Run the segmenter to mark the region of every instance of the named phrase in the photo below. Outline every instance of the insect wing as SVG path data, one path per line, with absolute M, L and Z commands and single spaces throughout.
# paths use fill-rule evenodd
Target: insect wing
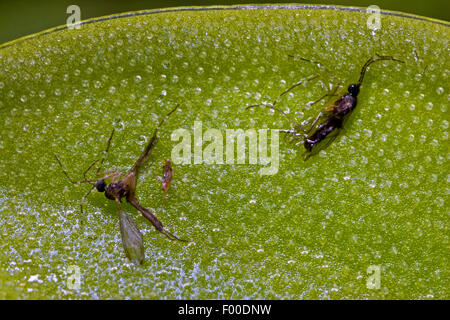
M 122 242 L 125 252 L 130 261 L 136 264 L 143 264 L 145 257 L 142 235 L 140 231 L 137 227 L 135 223 L 124 210 L 119 210 L 119 219 Z
M 305 152 L 304 157 L 304 161 L 308 160 L 311 156 L 313 156 L 317 154 L 321 151 L 327 149 L 336 139 L 339 135 L 342 129 L 337 128 L 331 133 L 323 140 L 314 146 L 312 151 L 310 152 Z

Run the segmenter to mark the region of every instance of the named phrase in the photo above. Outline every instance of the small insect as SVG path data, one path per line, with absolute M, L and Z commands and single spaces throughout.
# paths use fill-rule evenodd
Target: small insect
M 164 177 L 157 179 L 161 181 L 163 193 L 166 195 L 170 187 L 173 175 L 173 169 L 170 160 L 165 160 L 164 167 L 163 176 Z
M 58 157 L 54 155 L 63 172 L 72 184 L 79 184 L 86 183 L 92 185 L 91 189 L 84 196 L 82 202 L 85 202 L 88 196 L 95 187 L 99 192 L 103 192 L 108 199 L 114 200 L 117 206 L 119 215 L 119 221 L 123 247 L 128 258 L 135 264 L 142 264 L 145 258 L 142 240 L 142 234 L 134 222 L 124 210 L 122 206 L 122 199 L 124 198 L 142 214 L 145 218 L 151 222 L 156 229 L 171 240 L 185 241 L 175 236 L 165 229 L 163 225 L 151 211 L 141 205 L 135 195 L 137 180 L 140 168 L 148 158 L 151 151 L 158 141 L 158 131 L 164 122 L 178 107 L 178 105 L 164 117 L 158 125 L 145 149 L 134 164 L 124 176 L 118 170 L 102 173 L 100 171 L 106 156 L 109 150 L 111 141 L 114 134 L 114 128 L 108 140 L 106 149 L 101 160 L 97 160 L 92 163 L 83 174 L 83 180 L 77 181 L 72 180 L 68 174 L 64 169 L 61 162 Z M 97 171 L 97 175 L 104 175 L 103 177 L 95 181 L 87 179 L 86 175 L 98 161 L 99 165 Z M 107 185 L 106 179 L 112 181 Z
M 288 130 L 281 130 L 279 131 L 292 136 L 294 139 L 298 139 L 304 146 L 306 150 L 304 157 L 305 161 L 322 150 L 326 148 L 336 139 L 343 127 L 344 122 L 357 106 L 357 98 L 367 69 L 373 62 L 384 60 L 391 60 L 403 63 L 405 62 L 390 56 L 383 56 L 376 54 L 367 61 L 363 66 L 360 73 L 360 77 L 357 83 L 348 85 L 347 92 L 343 95 L 336 94 L 339 84 L 332 90 L 310 105 L 314 105 L 327 97 L 338 96 L 337 100 L 320 112 L 310 125 L 309 129 L 305 130 L 303 125 L 296 122 L 280 109 L 275 108 L 276 101 L 267 107 L 280 113 L 291 121 L 293 128 Z M 280 97 L 299 85 L 304 81 L 311 81 L 319 76 L 314 76 L 302 80 L 283 92 Z M 322 142 L 327 140 L 321 148 L 316 147 Z M 259 105 L 248 106 L 247 109 L 252 108 Z M 308 61 L 302 58 L 303 61 Z

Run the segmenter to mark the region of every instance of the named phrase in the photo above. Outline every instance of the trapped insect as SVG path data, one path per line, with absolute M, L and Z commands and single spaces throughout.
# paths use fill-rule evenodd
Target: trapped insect
M 174 109 L 167 114 L 159 123 L 146 147 L 140 156 L 131 168 L 124 175 L 117 170 L 101 173 L 100 172 L 102 166 L 109 149 L 114 133 L 114 128 L 107 142 L 107 146 L 102 158 L 100 161 L 96 160 L 89 166 L 83 174 L 83 180 L 77 181 L 72 180 L 66 171 L 65 171 L 59 158 L 55 155 L 56 160 L 61 167 L 63 172 L 72 184 L 78 184 L 85 183 L 93 185 L 83 198 L 82 203 L 85 202 L 88 196 L 95 187 L 99 192 L 103 192 L 108 199 L 114 200 L 117 206 L 119 217 L 119 221 L 123 247 L 128 258 L 135 264 L 142 264 L 145 258 L 144 249 L 142 241 L 142 234 L 134 222 L 124 210 L 122 206 L 122 199 L 124 198 L 142 214 L 146 219 L 150 221 L 157 230 L 166 236 L 171 240 L 185 241 L 172 234 L 163 227 L 163 225 L 151 211 L 141 205 L 135 195 L 137 179 L 139 174 L 139 169 L 148 158 L 151 151 L 158 141 L 158 132 L 164 121 L 178 108 L 178 104 Z M 86 175 L 96 163 L 100 163 L 97 171 L 97 175 L 105 175 L 97 180 L 88 180 Z M 110 180 L 109 185 L 105 180 Z
M 323 109 L 313 120 L 308 129 L 303 128 L 308 124 L 302 125 L 292 119 L 285 113 L 281 110 L 275 107 L 277 100 L 267 107 L 280 113 L 291 121 L 293 127 L 288 130 L 281 130 L 279 131 L 292 136 L 295 139 L 299 140 L 299 143 L 303 143 L 306 150 L 304 157 L 305 161 L 322 150 L 328 147 L 338 136 L 343 127 L 345 121 L 352 112 L 357 107 L 357 98 L 367 69 L 373 62 L 384 60 L 391 60 L 402 63 L 404 62 L 391 56 L 382 56 L 377 54 L 368 60 L 363 66 L 360 73 L 360 77 L 357 83 L 350 84 L 347 89 L 347 93 L 340 95 L 336 93 L 339 84 L 331 91 L 312 103 L 312 106 L 327 97 L 337 96 L 338 99 Z M 300 85 L 302 82 L 313 80 L 319 76 L 314 76 L 302 80 L 283 92 L 278 98 Z M 252 108 L 259 105 L 248 106 L 247 109 Z M 317 63 L 303 58 L 301 60 Z

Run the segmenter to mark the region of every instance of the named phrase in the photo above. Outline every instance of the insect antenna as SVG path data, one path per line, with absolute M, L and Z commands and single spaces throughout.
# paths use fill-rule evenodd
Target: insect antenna
M 367 69 L 369 66 L 371 64 L 377 61 L 386 60 L 391 60 L 396 61 L 402 63 L 405 61 L 399 60 L 391 56 L 382 56 L 378 54 L 376 54 L 376 55 L 370 58 L 363 66 L 361 70 L 360 77 L 357 84 L 359 86 L 361 86 L 362 83 Z

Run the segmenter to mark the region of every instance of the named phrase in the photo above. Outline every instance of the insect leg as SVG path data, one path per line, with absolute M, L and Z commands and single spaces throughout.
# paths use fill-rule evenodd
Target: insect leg
M 94 189 L 94 185 L 92 185 L 88 191 L 82 198 L 80 202 L 80 215 L 79 220 L 80 218 L 80 224 L 83 225 L 84 217 L 84 213 L 83 206 L 86 204 L 87 200 L 87 199 L 90 194 Z
M 312 102 L 313 103 L 306 104 L 302 110 L 303 112 L 306 107 L 310 107 L 318 103 L 324 99 L 328 97 L 331 97 L 336 96 L 340 97 L 341 95 L 338 94 L 337 91 L 341 85 L 339 82 L 337 85 L 335 85 L 331 91 L 322 96 L 318 99 Z
M 160 122 L 154 132 L 153 135 L 150 140 L 143 152 L 135 163 L 129 171 L 130 172 L 134 172 L 137 178 L 139 168 L 147 159 L 149 155 L 151 150 L 153 149 L 156 144 L 158 140 L 157 134 L 160 128 L 168 117 L 179 107 L 178 103 L 174 109 L 173 109 L 167 114 L 165 116 Z
M 320 77 L 320 75 L 317 75 L 302 79 L 292 86 L 284 91 L 269 105 L 259 104 L 253 105 L 246 107 L 246 110 L 256 107 L 266 107 L 275 111 L 279 113 L 289 120 L 294 127 L 298 125 L 297 121 L 296 121 L 290 117 L 284 112 L 282 110 L 275 107 L 281 97 L 300 85 L 304 82 L 306 81 L 310 81 L 319 77 Z
M 163 224 L 159 221 L 155 215 L 148 209 L 141 206 L 139 202 L 136 197 L 130 197 L 132 198 L 127 198 L 127 201 L 131 203 L 145 218 L 151 222 L 156 229 L 167 237 L 171 240 L 176 240 L 186 242 L 186 240 L 181 239 L 172 234 L 164 228 Z
M 54 156 L 57 162 L 61 168 L 65 176 L 66 176 L 70 183 L 75 184 L 88 183 L 92 184 L 95 182 L 87 180 L 86 175 L 86 174 L 94 165 L 94 164 L 98 162 L 98 160 L 95 161 L 91 163 L 91 165 L 87 168 L 83 174 L 84 180 L 76 181 L 72 179 L 64 168 L 59 158 L 58 158 L 55 153 Z
M 282 115 L 291 122 L 292 125 L 295 126 L 299 124 L 295 121 L 295 120 L 288 116 L 285 112 L 280 109 L 276 108 L 274 104 L 272 103 L 271 105 L 267 105 L 261 104 L 253 105 L 246 107 L 246 110 L 257 107 L 265 107 L 275 111 L 281 114 Z
M 294 89 L 299 86 L 304 82 L 306 81 L 310 81 L 320 77 L 320 75 L 316 75 L 306 78 L 302 79 L 284 91 L 282 92 L 274 103 L 275 104 L 279 98 L 280 98 Z
M 304 140 L 305 136 L 305 134 L 303 134 L 299 133 L 296 129 L 292 129 L 286 130 L 281 129 L 277 131 L 285 134 L 284 138 L 285 142 L 289 142 L 288 139 L 290 137 L 292 141 L 296 139 L 301 140 L 300 142 L 302 142 Z
M 321 110 L 319 113 L 311 124 L 308 130 L 304 130 L 303 128 L 304 127 L 297 124 L 294 129 L 286 130 L 279 130 L 279 132 L 286 133 L 297 137 L 301 136 L 306 137 L 311 131 L 319 120 L 323 114 L 323 113 Z M 299 130 L 303 131 L 303 135 L 298 132 Z
M 323 113 L 321 110 L 315 119 L 312 123 L 310 127 L 305 133 L 308 134 L 314 127 L 322 115 Z
M 154 133 L 146 147 L 144 151 L 129 171 L 130 172 L 134 172 L 137 178 L 139 168 L 147 159 L 149 155 L 151 150 L 153 149 L 156 144 L 158 140 L 157 133 L 158 129 L 155 129 Z
M 332 79 L 333 77 L 333 79 L 336 83 L 337 77 L 330 71 L 320 62 L 308 59 L 298 56 L 297 55 L 298 59 L 299 59 L 303 61 L 311 63 L 316 65 L 320 68 L 322 68 L 325 72 L 329 74 Z M 293 55 L 287 55 L 290 57 L 295 59 L 297 57 Z
M 99 160 L 95 160 L 95 161 L 91 163 L 91 165 L 87 168 L 83 174 L 84 181 L 88 181 L 87 177 L 86 176 L 86 175 L 91 169 L 98 161 Z

